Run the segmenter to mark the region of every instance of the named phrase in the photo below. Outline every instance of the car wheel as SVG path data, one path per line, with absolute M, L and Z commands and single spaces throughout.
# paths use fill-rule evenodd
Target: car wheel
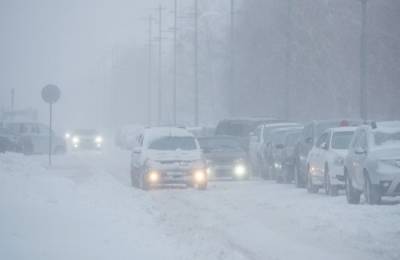
M 294 169 L 294 182 L 296 187 L 299 188 L 304 188 L 304 184 L 300 176 L 300 172 L 297 166 L 295 164 Z
M 325 167 L 324 183 L 324 187 L 326 195 L 332 196 L 336 196 L 338 195 L 338 191 L 337 186 L 335 186 L 331 184 L 331 180 L 329 172 L 329 168 L 327 167 Z
M 138 183 L 139 188 L 146 191 L 150 189 L 149 185 L 146 181 L 145 178 L 145 174 L 140 174 L 138 177 Z
M 371 205 L 379 204 L 381 200 L 381 194 L 378 186 L 372 184 L 369 177 L 368 173 L 365 172 L 364 175 L 364 195 L 367 203 Z
M 314 185 L 312 181 L 312 177 L 310 172 L 308 169 L 307 180 L 307 191 L 310 193 L 314 193 L 312 194 L 318 193 L 319 189 L 319 187 Z
M 349 204 L 359 204 L 360 202 L 360 197 L 361 193 L 359 191 L 355 190 L 352 184 L 351 178 L 349 176 L 345 170 L 345 184 L 346 198 Z

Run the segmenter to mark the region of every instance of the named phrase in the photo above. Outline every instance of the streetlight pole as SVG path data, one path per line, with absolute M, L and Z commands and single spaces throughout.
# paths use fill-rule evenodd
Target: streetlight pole
M 367 120 L 368 116 L 367 109 L 367 99 L 368 95 L 367 88 L 367 82 L 366 78 L 367 74 L 367 69 L 366 36 L 366 32 L 367 10 L 367 0 L 360 0 L 362 8 L 361 26 L 360 45 L 360 115 L 362 120 Z
M 177 0 L 174 0 L 174 24 L 173 33 L 174 49 L 174 53 L 173 72 L 174 76 L 173 77 L 173 124 L 176 125 L 177 123 Z
M 159 21 L 159 31 L 158 36 L 159 44 L 158 53 L 159 57 L 158 70 L 158 89 L 157 94 L 158 104 L 157 123 L 159 125 L 161 125 L 162 115 L 162 13 L 163 9 L 161 5 L 160 5 L 158 9 Z
M 197 126 L 199 125 L 199 95 L 198 74 L 198 0 L 194 0 L 194 52 L 194 74 L 195 102 L 194 100 L 195 108 L 194 107 L 195 112 L 194 125 Z
M 152 76 L 152 22 L 153 20 L 151 14 L 148 19 L 148 80 L 147 99 L 147 110 L 148 116 L 147 114 L 148 125 L 151 125 L 151 111 L 152 113 L 151 106 L 151 100 Z
M 234 17 L 235 4 L 234 0 L 230 0 L 230 44 L 229 42 L 230 48 L 230 59 L 229 80 L 229 85 L 227 89 L 228 91 L 227 96 L 229 100 L 228 101 L 228 107 L 230 116 L 233 116 L 234 105 L 234 100 L 236 88 L 234 86 L 235 82 L 234 80 L 235 74 L 234 76 L 235 70 L 235 59 L 234 55 L 235 37 L 234 33 L 235 31 L 235 15 Z
M 291 22 L 292 16 L 292 0 L 287 0 L 287 12 L 286 33 L 286 47 L 285 68 L 285 79 L 286 83 L 285 96 L 286 103 L 285 101 L 285 112 L 284 112 L 286 120 L 289 120 L 291 111 L 291 87 L 290 74 L 290 70 L 292 55 L 292 48 L 291 50 L 292 44 L 292 20 Z

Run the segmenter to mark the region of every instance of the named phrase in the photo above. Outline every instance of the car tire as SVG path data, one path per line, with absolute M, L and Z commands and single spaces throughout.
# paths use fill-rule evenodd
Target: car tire
M 324 180 L 324 187 L 326 195 L 333 196 L 337 196 L 338 194 L 338 187 L 334 185 L 331 184 L 331 180 L 329 172 L 329 169 L 326 165 L 325 169 Z
M 353 187 L 351 179 L 348 174 L 346 170 L 345 171 L 345 184 L 346 198 L 349 204 L 359 204 L 360 202 L 360 198 L 361 192 L 358 191 Z
M 139 188 L 145 191 L 149 190 L 150 188 L 150 187 L 146 181 L 145 179 L 145 175 L 144 174 L 140 174 L 138 177 L 138 184 Z
M 312 177 L 308 166 L 307 169 L 308 167 L 307 180 L 307 191 L 310 193 L 314 194 L 318 193 L 319 189 L 319 187 L 313 184 L 312 179 Z
M 370 180 L 369 176 L 367 172 L 364 172 L 364 196 L 368 204 L 373 205 L 380 204 L 381 200 L 381 193 L 379 189 L 379 186 L 375 185 L 372 184 Z

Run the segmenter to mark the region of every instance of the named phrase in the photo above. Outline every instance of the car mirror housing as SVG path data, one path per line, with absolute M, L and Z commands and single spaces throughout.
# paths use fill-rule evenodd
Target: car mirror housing
M 355 154 L 359 155 L 363 155 L 367 154 L 367 153 L 366 149 L 362 148 L 363 147 L 359 147 L 355 149 Z

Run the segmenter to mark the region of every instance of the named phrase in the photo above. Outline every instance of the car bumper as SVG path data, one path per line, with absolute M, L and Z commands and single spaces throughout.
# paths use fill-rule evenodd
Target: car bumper
M 400 196 L 400 168 L 398 172 L 394 172 L 392 171 L 389 173 L 378 172 L 377 177 L 378 175 L 378 180 L 373 184 L 377 184 L 379 185 L 382 192 L 382 195 L 389 196 Z
M 242 174 L 238 174 L 235 170 L 236 165 L 232 164 L 233 165 L 211 165 L 208 169 L 207 171 L 209 179 L 215 180 L 220 179 L 231 179 L 246 178 L 250 175 L 249 174 L 248 166 L 243 165 L 241 166 L 244 166 L 245 170 Z

